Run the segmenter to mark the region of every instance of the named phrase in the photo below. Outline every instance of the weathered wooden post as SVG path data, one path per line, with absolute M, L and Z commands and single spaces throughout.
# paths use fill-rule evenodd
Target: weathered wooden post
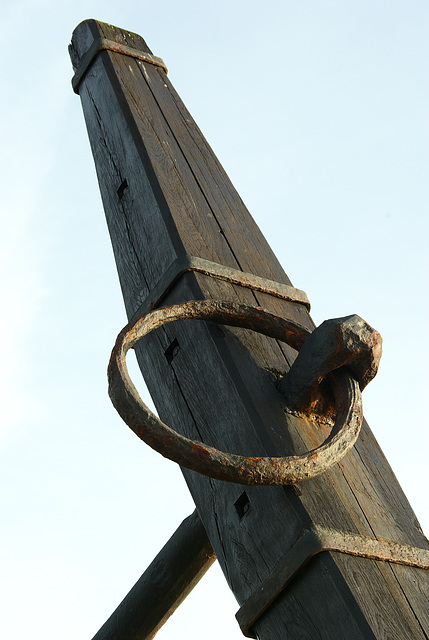
M 260 638 L 362 639 L 372 638 L 423 639 L 429 636 L 428 577 L 428 544 L 404 495 L 368 426 L 364 423 L 355 447 L 333 465 L 353 443 L 359 430 L 360 390 L 376 372 L 379 336 L 355 317 L 327 324 L 307 338 L 313 328 L 305 295 L 294 288 L 168 79 L 163 61 L 153 56 L 141 36 L 89 19 L 75 28 L 70 51 L 75 72 L 74 87 L 81 98 L 128 317 L 132 321 L 117 342 L 110 368 L 112 399 L 133 430 L 160 451 L 178 460 L 208 537 L 227 580 L 241 607 L 237 616 L 244 634 Z M 124 369 L 124 350 L 132 345 L 161 418 L 174 432 L 167 429 L 140 406 Z M 121 631 L 121 619 L 133 613 L 124 605 L 112 625 L 103 627 L 96 638 L 144 638 L 153 633 L 138 622 Z M 329 385 L 322 378 L 336 368 Z M 207 564 L 212 557 L 205 547 Z

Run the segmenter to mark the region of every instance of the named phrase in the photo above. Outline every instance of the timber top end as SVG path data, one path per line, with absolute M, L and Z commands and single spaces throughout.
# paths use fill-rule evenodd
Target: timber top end
M 136 49 L 142 52 L 152 54 L 152 52 L 143 38 L 137 34 L 91 18 L 83 21 L 77 25 L 72 34 L 71 44 L 69 46 L 69 52 L 74 70 L 78 67 L 82 57 L 87 51 L 94 41 L 101 38 Z
M 73 91 L 78 94 L 78 86 L 100 51 L 111 51 L 132 57 L 141 61 L 155 65 L 167 72 L 167 68 L 161 58 L 154 56 L 143 38 L 139 35 L 93 19 L 87 19 L 79 24 L 75 29 L 72 35 L 72 40 L 69 46 L 69 53 L 75 74 L 72 80 Z

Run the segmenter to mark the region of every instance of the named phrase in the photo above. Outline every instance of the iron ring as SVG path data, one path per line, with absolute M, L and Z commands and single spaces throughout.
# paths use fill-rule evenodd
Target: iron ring
M 337 413 L 335 423 L 330 435 L 322 445 L 302 455 L 279 457 L 248 457 L 224 452 L 200 442 L 182 436 L 161 421 L 143 402 L 129 376 L 126 364 L 126 353 L 145 335 L 167 323 L 178 320 L 191 319 L 205 320 L 227 325 L 244 327 L 282 341 L 298 350 L 311 332 L 300 324 L 273 314 L 259 307 L 215 300 L 204 300 L 183 303 L 149 312 L 136 321 L 132 320 L 119 334 L 111 356 L 108 369 L 109 395 L 113 404 L 125 422 L 141 439 L 158 452 L 182 466 L 213 478 L 245 485 L 281 485 L 292 484 L 318 476 L 335 464 L 351 449 L 358 437 L 363 418 L 360 386 L 353 376 L 344 369 L 334 370 L 332 377 Z

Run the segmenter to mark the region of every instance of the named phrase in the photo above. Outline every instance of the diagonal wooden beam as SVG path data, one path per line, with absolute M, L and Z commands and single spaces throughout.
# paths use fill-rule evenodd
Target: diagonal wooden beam
M 110 617 L 95 635 L 93 640 L 150 640 L 183 601 L 215 561 L 216 557 L 197 512 L 195 512 L 185 519 Z

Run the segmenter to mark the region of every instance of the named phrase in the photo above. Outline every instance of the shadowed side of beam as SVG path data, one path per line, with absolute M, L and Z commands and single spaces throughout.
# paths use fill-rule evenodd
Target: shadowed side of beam
M 185 519 L 114 612 L 96 634 L 92 640 L 148 640 L 154 637 L 159 629 L 187 596 L 216 559 L 214 552 L 197 512 L 196 511 Z

